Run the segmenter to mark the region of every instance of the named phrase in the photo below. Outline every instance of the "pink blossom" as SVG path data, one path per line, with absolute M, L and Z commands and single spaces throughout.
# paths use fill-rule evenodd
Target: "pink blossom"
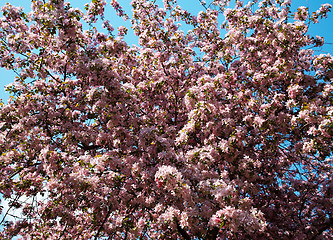
M 330 228 L 332 203 L 331 179 L 333 175 L 332 160 L 332 94 L 333 58 L 329 53 L 319 54 L 312 49 L 323 44 L 322 37 L 309 37 L 308 24 L 326 17 L 332 7 L 328 3 L 310 15 L 307 8 L 300 6 L 293 15 L 290 0 L 236 1 L 235 5 L 229 0 L 207 2 L 197 15 L 186 10 L 175 0 L 153 1 L 133 0 L 130 7 L 133 13 L 130 18 L 117 1 L 89 0 L 83 12 L 62 1 L 37 1 L 32 2 L 30 13 L 6 3 L 0 21 L 0 66 L 16 73 L 15 82 L 6 86 L 11 98 L 0 105 L 0 191 L 4 198 L 0 203 L 2 214 L 0 240 L 20 237 L 24 239 L 197 239 L 331 239 L 333 234 Z M 111 7 L 120 17 L 131 20 L 114 33 L 113 21 L 108 13 Z M 131 45 L 127 37 L 136 34 L 135 45 Z

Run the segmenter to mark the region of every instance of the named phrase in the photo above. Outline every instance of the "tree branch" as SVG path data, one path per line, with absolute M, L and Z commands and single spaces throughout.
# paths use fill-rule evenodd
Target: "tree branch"
M 204 239 L 209 240 L 216 240 L 217 236 L 219 232 L 219 228 L 215 227 L 212 229 L 208 229 L 207 231 L 206 238 Z
M 9 214 L 10 210 L 15 206 L 13 204 L 9 205 L 9 206 L 0 223 L 1 226 L 2 224 L 6 219 L 7 215 L 11 215 Z M 18 199 L 22 196 L 18 195 L 17 195 L 13 201 L 14 203 L 18 201 Z
M 106 222 L 111 213 L 112 209 L 113 208 L 109 207 L 108 211 L 105 216 L 102 223 L 101 223 L 99 228 L 97 232 L 94 237 L 94 240 L 97 240 L 100 234 L 102 229 L 103 229 L 104 225 Z
M 328 221 L 324 224 L 323 223 L 322 227 L 317 230 L 317 234 L 316 232 L 311 238 L 308 239 L 310 240 L 314 240 L 319 236 L 325 231 L 329 229 L 333 226 L 333 217 L 330 217 Z
M 186 240 L 191 240 L 191 238 L 186 231 L 182 228 L 181 227 L 179 224 L 178 220 L 176 220 L 177 229 L 181 236 Z
M 83 143 L 79 143 L 78 146 L 82 149 L 88 151 L 88 150 L 92 150 L 100 148 L 102 146 L 96 145 L 87 145 Z

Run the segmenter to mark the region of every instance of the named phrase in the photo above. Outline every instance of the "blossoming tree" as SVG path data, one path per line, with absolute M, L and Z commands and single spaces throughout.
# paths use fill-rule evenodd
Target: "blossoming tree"
M 0 109 L 0 187 L 2 206 L 8 203 L 1 216 L 2 231 L 0 237 L 5 240 L 19 235 L 25 239 L 299 239 L 333 239 L 333 186 L 332 169 L 333 101 L 332 86 L 333 58 L 330 54 L 315 56 L 312 47 L 323 44 L 323 39 L 307 35 L 308 25 L 316 22 L 330 11 L 331 5 L 325 4 L 312 14 L 304 6 L 291 13 L 291 2 L 287 0 L 250 1 L 247 5 L 238 0 L 228 8 L 229 0 L 214 1 L 198 14 L 194 15 L 178 6 L 175 0 L 166 0 L 159 6 L 152 1 L 132 0 L 133 16 L 128 16 L 115 0 L 110 2 L 119 15 L 131 21 L 133 30 L 138 37 L 139 46 L 128 46 L 124 40 L 127 29 L 121 26 L 116 32 L 104 14 L 105 0 L 92 0 L 82 12 L 62 0 L 33 0 L 30 13 L 8 4 L 2 7 L 3 17 L 0 21 L 0 66 L 16 71 L 17 77 L 8 89 L 12 96 Z M 225 21 L 221 26 L 218 20 L 224 15 Z M 184 32 L 179 23 L 191 30 Z M 104 30 L 97 26 L 102 21 Z

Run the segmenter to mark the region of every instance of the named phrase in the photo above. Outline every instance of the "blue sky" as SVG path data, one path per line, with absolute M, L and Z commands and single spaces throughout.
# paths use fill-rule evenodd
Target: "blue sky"
M 314 49 L 316 54 L 324 53 L 328 53 L 333 54 L 333 12 L 331 12 L 327 19 L 322 19 L 319 24 L 312 24 L 309 31 L 311 35 L 315 36 L 318 35 L 324 37 L 326 43 L 323 47 Z M 0 100 L 1 98 L 5 104 L 9 96 L 4 90 L 6 85 L 10 83 L 14 80 L 15 75 L 13 72 L 0 68 Z M 292 0 L 293 6 L 305 6 L 309 8 L 311 12 L 315 11 L 319 8 L 322 3 L 329 3 L 333 5 L 333 0 Z M 203 10 L 203 7 L 200 5 L 199 0 L 178 0 L 179 5 L 193 13 Z M 118 26 L 123 25 L 124 21 L 120 18 L 116 16 L 112 8 L 108 6 L 106 16 L 110 20 L 114 27 Z M 30 1 L 24 0 L 9 0 L 5 1 L 1 0 L 0 5 L 2 5 L 7 2 L 11 3 L 13 5 L 18 6 L 22 6 L 26 11 L 30 10 Z M 124 8 L 127 13 L 131 16 L 131 8 L 130 4 L 131 0 L 119 0 L 119 2 Z M 69 0 L 73 7 L 78 7 L 82 9 L 84 5 L 88 0 L 85 1 L 81 0 Z M 130 44 L 136 44 L 136 38 L 133 34 L 129 34 L 125 40 Z M 129 23 L 125 24 L 125 25 L 129 26 Z

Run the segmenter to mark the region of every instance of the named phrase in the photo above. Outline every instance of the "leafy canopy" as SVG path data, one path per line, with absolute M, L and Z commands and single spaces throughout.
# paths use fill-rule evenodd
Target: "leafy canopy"
M 194 15 L 179 6 L 175 0 L 164 0 L 162 8 L 153 1 L 132 0 L 132 16 L 127 15 L 115 0 L 110 3 L 118 14 L 131 22 L 133 30 L 138 37 L 138 46 L 130 46 L 123 40 L 129 29 L 120 26 L 115 32 L 105 13 L 106 0 L 92 0 L 82 12 L 62 0 L 33 0 L 31 4 L 32 12 L 26 13 L 20 8 L 7 4 L 2 7 L 3 16 L 0 20 L 0 66 L 17 72 L 17 79 L 7 88 L 12 96 L 0 109 L 0 185 L 2 213 L 0 238 L 6 239 L 21 235 L 24 239 L 312 239 L 333 239 L 332 199 L 333 195 L 332 168 L 333 103 L 332 86 L 333 57 L 329 54 L 314 55 L 312 48 L 323 44 L 323 38 L 309 36 L 307 32 L 309 25 L 326 16 L 332 7 L 327 3 L 312 14 L 304 6 L 291 13 L 291 0 L 273 0 L 251 1 L 247 4 L 235 0 L 228 8 L 229 0 L 214 1 L 205 5 L 205 10 Z

